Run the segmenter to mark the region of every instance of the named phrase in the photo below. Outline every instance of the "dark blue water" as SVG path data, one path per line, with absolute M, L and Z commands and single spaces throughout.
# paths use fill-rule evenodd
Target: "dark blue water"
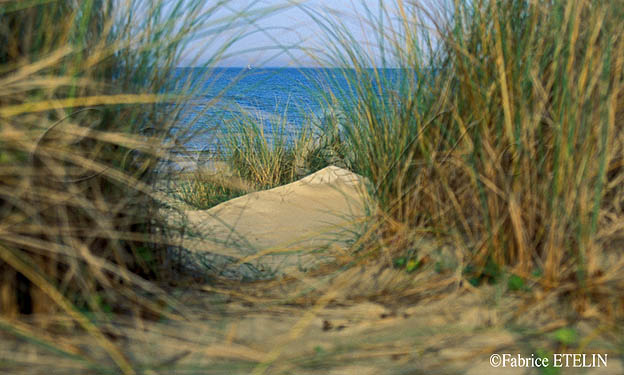
M 287 132 L 288 136 L 295 136 L 304 126 L 314 131 L 323 126 L 328 112 L 335 112 L 337 106 L 328 99 L 329 94 L 344 108 L 357 104 L 357 92 L 363 88 L 365 92 L 376 92 L 385 98 L 397 97 L 389 93 L 404 90 L 411 90 L 411 87 L 404 87 L 406 70 L 390 69 L 369 70 L 357 73 L 352 69 L 306 68 L 178 68 L 173 79 L 176 93 L 193 93 L 181 115 L 181 128 L 194 130 L 193 135 L 184 141 L 186 147 L 191 150 L 202 151 L 219 151 L 219 135 L 231 128 L 231 124 L 243 114 L 249 119 L 262 126 L 265 136 L 270 139 L 275 129 Z
M 210 70 L 194 68 L 179 68 L 176 72 L 175 82 L 179 91 L 188 92 L 189 88 L 196 93 L 188 102 L 181 118 L 182 125 L 198 132 L 185 143 L 187 147 L 194 150 L 211 150 L 218 144 L 216 135 L 228 129 L 227 124 L 243 113 L 252 118 L 257 118 L 264 127 L 265 132 L 269 137 L 278 124 L 284 125 L 289 132 L 296 134 L 298 130 L 323 117 L 325 105 L 324 95 L 330 92 L 342 92 L 346 86 L 346 81 L 339 69 L 294 68 L 215 68 Z

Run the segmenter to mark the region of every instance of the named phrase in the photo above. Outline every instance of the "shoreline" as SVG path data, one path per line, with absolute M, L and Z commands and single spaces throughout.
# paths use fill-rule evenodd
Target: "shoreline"
M 160 159 L 156 168 L 157 174 L 177 173 L 184 172 L 194 172 L 202 168 L 211 169 L 215 169 L 220 165 L 226 165 L 226 157 L 221 153 L 212 151 L 200 150 L 185 151 L 172 151 L 169 157 Z

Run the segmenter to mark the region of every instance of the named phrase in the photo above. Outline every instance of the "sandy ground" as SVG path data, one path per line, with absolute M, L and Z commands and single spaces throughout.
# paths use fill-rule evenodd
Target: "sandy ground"
M 497 304 L 491 304 L 496 292 L 495 288 L 485 287 L 473 293 L 457 292 L 438 299 L 412 305 L 385 306 L 370 302 L 351 303 L 338 306 L 312 306 L 308 308 L 226 299 L 224 294 L 211 294 L 196 289 L 178 292 L 178 299 L 186 307 L 186 320 L 132 322 L 126 318 L 118 318 L 114 326 L 125 335 L 117 338 L 112 331 L 113 342 L 132 363 L 139 364 L 143 374 L 171 374 L 356 375 L 453 374 L 476 375 L 542 375 L 547 374 L 570 375 L 622 375 L 624 371 L 621 361 L 613 351 L 609 352 L 607 368 L 562 368 L 555 372 L 543 372 L 536 368 L 517 367 L 495 368 L 490 365 L 490 355 L 507 353 L 528 358 L 549 339 L 530 338 L 522 329 L 504 325 L 508 318 L 520 305 L 513 297 L 499 297 Z M 100 358 L 101 362 L 89 363 L 46 350 L 42 346 L 0 340 L 0 369 L 9 374 L 47 374 L 115 373 L 106 353 L 85 333 L 65 337 L 57 344 L 63 349 L 86 353 L 92 358 Z M 591 325 L 580 323 L 575 326 L 582 337 L 589 337 L 596 331 Z M 86 369 L 98 365 L 108 368 L 108 372 L 94 372 Z M 558 321 L 554 319 L 549 329 L 557 327 Z M 592 352 L 593 344 L 585 350 Z
M 113 317 L 113 323 L 103 324 L 111 341 L 142 374 L 263 374 L 334 375 L 413 374 L 622 375 L 624 370 L 617 348 L 603 339 L 599 322 L 577 322 L 574 327 L 582 339 L 590 339 L 584 344 L 586 352 L 609 353 L 608 367 L 598 368 L 562 368 L 555 372 L 545 372 L 537 368 L 493 368 L 489 358 L 495 354 L 529 357 L 541 348 L 553 348 L 552 331 L 569 324 L 555 314 L 549 316 L 542 307 L 524 310 L 521 299 L 497 286 L 472 287 L 458 282 L 446 286 L 446 293 L 430 292 L 424 277 L 387 267 L 373 273 L 357 266 L 325 278 L 311 277 L 306 271 L 331 260 L 353 240 L 365 217 L 367 201 L 362 193 L 364 181 L 360 176 L 336 167 L 329 167 L 292 184 L 243 196 L 204 211 L 185 208 L 167 211 L 174 222 L 183 222 L 187 231 L 178 239 L 191 255 L 192 268 L 235 278 L 261 279 L 286 274 L 295 276 L 295 291 L 279 277 L 269 282 L 192 285 L 173 289 L 183 320 L 130 320 L 127 316 Z M 89 336 L 79 331 L 51 344 L 73 353 L 88 353 L 96 362 L 77 360 L 70 355 L 48 350 L 31 340 L 16 341 L 0 331 L 0 372 L 22 374 L 116 373 L 107 353 Z M 304 302 L 277 300 L 253 293 L 264 286 L 276 294 L 302 296 Z M 323 294 L 313 303 L 305 304 L 305 292 L 316 288 Z M 402 294 L 394 294 L 390 288 L 401 284 Z M 371 291 L 378 291 L 378 300 L 365 297 Z M 570 352 L 568 348 L 559 346 L 559 352 Z M 105 368 L 99 372 L 92 369 L 100 365 Z M 546 299 L 541 304 L 557 304 Z M 390 297 L 381 302 L 384 292 Z

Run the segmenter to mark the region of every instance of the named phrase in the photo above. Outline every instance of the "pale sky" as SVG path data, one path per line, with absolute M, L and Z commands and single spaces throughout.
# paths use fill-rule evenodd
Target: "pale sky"
M 366 12 L 364 2 L 371 12 L 378 13 L 380 9 L 379 0 L 241 0 L 231 0 L 226 9 L 221 10 L 216 17 L 232 15 L 245 9 L 258 13 L 262 9 L 286 6 L 280 10 L 275 10 L 268 16 L 259 17 L 259 22 L 247 23 L 244 29 L 248 34 L 232 46 L 229 52 L 235 55 L 218 62 L 218 66 L 246 66 L 250 64 L 254 66 L 316 66 L 314 59 L 307 56 L 301 49 L 322 48 L 323 42 L 323 33 L 315 22 L 297 5 L 287 5 L 297 2 L 314 11 L 316 15 L 325 14 L 330 9 L 339 15 L 340 22 L 348 25 L 349 32 L 363 45 L 374 44 L 371 31 L 362 20 Z M 242 27 L 222 32 L 217 38 L 213 35 L 193 42 L 187 52 L 189 56 L 200 55 L 199 64 L 211 56 L 226 39 L 243 30 Z M 391 0 L 383 2 L 386 7 L 395 2 Z M 186 57 L 186 65 L 190 65 L 191 57 Z

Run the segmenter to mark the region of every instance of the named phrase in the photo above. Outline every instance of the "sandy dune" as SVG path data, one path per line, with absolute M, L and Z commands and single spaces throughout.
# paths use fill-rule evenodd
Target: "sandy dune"
M 249 271 L 264 273 L 268 276 L 291 271 L 308 269 L 324 259 L 328 255 L 322 251 L 339 247 L 354 239 L 354 232 L 360 228 L 365 214 L 364 180 L 361 176 L 334 166 L 329 166 L 296 182 L 268 190 L 252 193 L 223 203 L 208 210 L 185 210 L 182 218 L 188 226 L 189 230 L 182 240 L 183 247 L 206 259 L 201 264 L 208 264 L 222 272 L 228 270 L 231 276 L 235 268 L 245 264 Z

